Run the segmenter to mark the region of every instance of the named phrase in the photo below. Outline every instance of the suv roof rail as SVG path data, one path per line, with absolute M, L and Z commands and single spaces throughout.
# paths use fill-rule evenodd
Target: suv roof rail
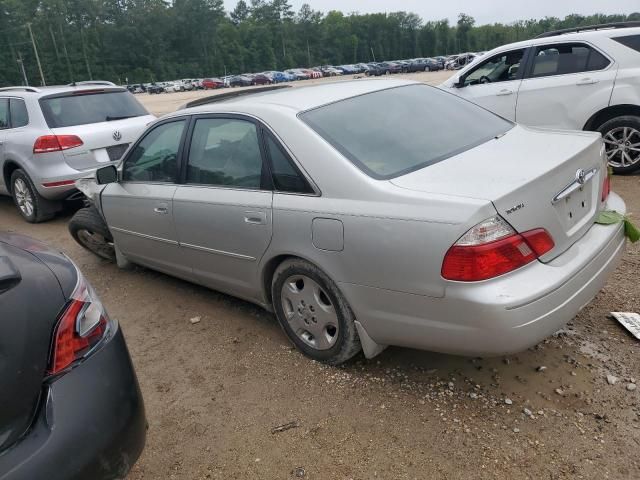
M 108 81 L 96 80 L 92 80 L 90 81 L 83 81 L 73 82 L 67 85 L 68 86 L 72 87 L 79 86 L 92 85 L 113 86 L 117 86 L 112 82 Z
M 11 86 L 9 87 L 4 87 L 0 88 L 0 91 L 25 91 L 34 93 L 38 93 L 42 91 L 41 90 L 35 87 L 27 86 Z
M 626 22 L 618 22 L 598 24 L 587 26 L 557 30 L 543 33 L 534 38 L 543 38 L 557 36 L 570 33 L 576 33 L 584 31 L 592 31 L 606 29 L 618 29 L 640 27 L 640 21 L 630 21 Z
M 179 108 L 181 109 L 205 105 L 243 96 L 288 88 L 293 88 L 289 85 L 273 85 L 275 86 L 270 86 L 255 88 L 238 90 L 238 91 L 227 92 L 191 101 Z

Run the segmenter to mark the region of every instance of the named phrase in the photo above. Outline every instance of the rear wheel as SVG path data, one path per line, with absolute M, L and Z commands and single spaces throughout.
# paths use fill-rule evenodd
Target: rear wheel
M 608 164 L 610 165 L 615 173 L 629 173 L 634 171 L 640 169 L 640 117 L 636 116 L 621 116 L 612 119 L 599 126 L 598 131 L 602 134 L 605 145 Z
M 47 200 L 40 196 L 31 180 L 24 170 L 16 169 L 11 176 L 11 191 L 15 204 L 23 218 L 30 223 L 38 223 L 52 218 L 54 214 L 51 209 L 47 209 Z
M 361 351 L 361 345 L 356 331 L 354 315 L 338 288 L 327 275 L 315 266 L 303 260 L 293 259 L 282 263 L 275 272 L 272 284 L 272 295 L 274 308 L 278 321 L 287 335 L 299 350 L 312 359 L 333 365 L 337 365 L 345 362 Z
M 80 210 L 70 219 L 68 226 L 69 231 L 72 236 L 81 246 L 102 258 L 111 261 L 115 261 L 115 250 L 112 236 L 102 217 L 94 206 L 91 206 Z

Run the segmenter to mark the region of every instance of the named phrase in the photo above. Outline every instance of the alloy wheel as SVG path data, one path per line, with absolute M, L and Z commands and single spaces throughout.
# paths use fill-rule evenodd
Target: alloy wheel
M 22 178 L 17 178 L 14 183 L 13 188 L 14 195 L 18 206 L 23 214 L 27 217 L 31 217 L 34 212 L 34 200 L 30 189 L 26 183 Z
M 637 164 L 640 160 L 640 131 L 632 127 L 616 127 L 605 134 L 603 138 L 605 145 L 608 164 L 613 167 L 629 167 Z
M 297 337 L 309 346 L 317 350 L 327 350 L 334 346 L 338 339 L 339 329 L 339 322 L 335 308 L 330 298 L 324 290 L 316 281 L 305 275 L 293 275 L 284 282 L 281 293 L 282 306 L 287 322 Z

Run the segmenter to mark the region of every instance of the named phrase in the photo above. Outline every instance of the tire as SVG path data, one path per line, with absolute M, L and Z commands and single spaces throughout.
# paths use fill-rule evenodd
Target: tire
M 84 248 L 93 253 L 101 258 L 114 262 L 116 259 L 113 238 L 101 215 L 93 205 L 79 210 L 70 220 L 68 226 L 69 231 L 76 242 Z
M 604 140 L 609 164 L 615 174 L 624 174 L 633 172 L 640 169 L 640 117 L 628 115 L 617 117 L 607 121 L 596 129 L 602 134 Z
M 361 351 L 361 346 L 355 325 L 355 317 L 346 300 L 332 280 L 321 270 L 309 262 L 299 259 L 291 259 L 283 262 L 275 271 L 272 282 L 272 295 L 274 310 L 281 327 L 292 342 L 303 354 L 315 360 L 332 365 L 339 365 L 349 360 Z
M 20 169 L 16 169 L 12 174 L 10 179 L 11 193 L 15 204 L 23 218 L 30 223 L 39 223 L 47 220 L 53 217 L 55 213 L 50 206 L 50 202 L 40 196 L 31 180 L 24 170 Z
M 428 66 L 426 66 L 424 70 L 426 72 L 431 72 L 431 68 Z

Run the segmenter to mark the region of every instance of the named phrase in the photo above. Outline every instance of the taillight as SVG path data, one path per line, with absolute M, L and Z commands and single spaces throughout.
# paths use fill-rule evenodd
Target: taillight
M 500 217 L 496 216 L 482 222 L 471 229 L 456 242 L 448 251 L 444 259 L 441 274 L 446 280 L 463 281 L 470 282 L 490 279 L 517 269 L 535 260 L 542 255 L 554 248 L 554 241 L 545 229 L 538 229 L 532 230 L 519 234 Z
M 605 172 L 605 177 L 603 183 L 602 194 L 601 199 L 603 203 L 607 200 L 610 193 L 611 186 L 610 179 L 608 172 Z
M 37 138 L 33 147 L 33 153 L 36 154 L 65 150 L 78 147 L 83 145 L 83 141 L 76 135 L 45 135 Z
M 77 269 L 78 281 L 68 303 L 60 316 L 55 329 L 52 347 L 51 358 L 48 373 L 52 375 L 60 373 L 92 352 L 110 331 L 110 322 L 106 312 L 96 294 Z

